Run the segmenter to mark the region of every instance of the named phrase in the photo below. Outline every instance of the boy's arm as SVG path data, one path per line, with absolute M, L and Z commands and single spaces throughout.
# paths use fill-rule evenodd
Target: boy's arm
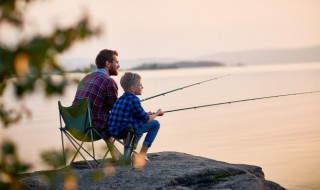
M 152 121 L 158 116 L 160 116 L 164 115 L 164 114 L 163 110 L 162 112 L 160 108 L 157 112 L 149 115 L 149 119 L 148 123 Z
M 132 108 L 130 110 L 132 113 L 132 117 L 136 120 L 140 122 L 147 123 L 149 122 L 150 116 L 147 112 L 145 112 L 141 105 L 140 101 L 136 96 L 134 99 L 133 97 L 131 104 Z

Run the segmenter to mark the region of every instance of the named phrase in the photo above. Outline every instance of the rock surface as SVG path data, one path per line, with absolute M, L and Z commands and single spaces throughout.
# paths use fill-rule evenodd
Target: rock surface
M 148 154 L 150 161 L 144 171 L 136 171 L 130 166 L 122 166 L 115 164 L 111 165 L 107 165 L 99 169 L 93 170 L 82 164 L 75 164 L 72 170 L 77 178 L 66 178 L 66 171 L 62 170 L 36 172 L 28 174 L 21 175 L 21 182 L 25 185 L 26 189 L 63 189 L 67 186 L 77 185 L 77 189 L 155 189 L 179 189 L 183 190 L 198 189 L 240 190 L 281 190 L 285 189 L 278 184 L 264 179 L 264 173 L 260 167 L 247 165 L 235 164 L 230 164 L 205 158 L 177 152 L 162 152 L 156 153 Z M 44 173 L 47 176 L 55 176 L 51 185 L 43 180 Z

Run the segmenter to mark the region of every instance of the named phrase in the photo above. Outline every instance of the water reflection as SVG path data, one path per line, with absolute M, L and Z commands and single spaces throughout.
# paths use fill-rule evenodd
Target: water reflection
M 298 189 L 307 185 L 309 189 L 317 189 L 320 184 L 318 177 L 320 173 L 320 116 L 320 94 L 307 94 L 307 95 L 270 99 L 178 112 L 169 113 L 159 119 L 161 123 L 161 129 L 152 149 L 153 152 L 166 151 L 179 151 L 232 163 L 239 163 L 262 166 L 267 179 L 274 181 L 290 189 Z M 150 111 L 154 111 L 160 108 L 164 110 L 249 98 L 315 90 L 320 90 L 320 64 L 294 64 L 294 65 L 210 68 L 151 71 L 143 71 L 139 72 L 143 79 L 144 89 L 142 99 L 156 94 L 224 74 L 232 74 L 229 77 L 207 83 L 143 102 L 143 107 Z M 1 131 L 2 136 L 11 136 L 19 145 L 19 151 L 22 158 L 33 163 L 35 170 L 44 169 L 39 157 L 39 152 L 52 148 L 60 148 L 61 144 L 59 128 L 57 101 L 59 100 L 65 105 L 71 104 L 77 86 L 70 86 L 64 96 L 47 99 L 41 94 L 36 94 L 28 97 L 24 104 L 33 110 L 33 120 L 23 121 L 7 131 Z M 5 95 L 6 101 L 14 105 L 10 90 Z M 118 83 L 120 77 L 114 77 Z M 81 78 L 82 74 L 75 75 Z M 124 92 L 120 89 L 120 95 Z

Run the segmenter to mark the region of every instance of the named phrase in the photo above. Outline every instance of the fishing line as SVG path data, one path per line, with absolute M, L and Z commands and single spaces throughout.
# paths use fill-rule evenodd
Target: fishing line
M 287 96 L 299 95 L 306 94 L 319 93 L 320 91 L 310 91 L 308 92 L 303 92 L 287 94 L 277 95 L 261 97 L 246 99 L 237 100 L 233 101 L 224 102 L 211 104 L 196 106 L 183 108 L 171 110 L 165 111 L 163 112 L 166 113 L 181 111 L 185 110 L 201 108 L 206 107 L 222 105 L 227 104 L 237 103 L 241 102 L 252 101 L 264 99 L 275 98 Z
M 224 75 L 219 77 L 213 78 L 206 80 L 202 81 L 189 85 L 175 89 L 162 93 L 156 95 L 140 100 L 140 102 L 141 102 L 154 98 L 161 96 L 163 96 L 169 93 L 171 93 L 179 90 L 183 90 L 183 89 L 197 85 L 201 85 L 200 84 L 214 80 L 215 80 L 225 77 L 230 76 L 230 74 L 226 75 Z

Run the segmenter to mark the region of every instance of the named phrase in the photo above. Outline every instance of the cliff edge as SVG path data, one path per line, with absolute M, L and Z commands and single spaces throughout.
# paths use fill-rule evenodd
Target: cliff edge
M 136 171 L 130 166 L 122 166 L 115 164 L 106 166 L 99 169 L 93 170 L 80 163 L 73 165 L 72 171 L 76 177 L 73 181 L 76 181 L 76 189 L 160 189 L 179 189 L 183 190 L 200 189 L 240 190 L 285 190 L 279 184 L 269 181 L 264 178 L 264 174 L 261 168 L 256 166 L 237 164 L 231 164 L 188 154 L 176 152 L 161 152 L 148 154 L 150 161 L 144 171 Z M 73 182 L 66 180 L 66 170 L 57 170 L 55 171 L 42 171 L 21 175 L 21 181 L 24 185 L 26 189 L 64 189 L 69 184 Z M 49 184 L 44 181 L 43 175 L 56 176 L 54 183 Z

